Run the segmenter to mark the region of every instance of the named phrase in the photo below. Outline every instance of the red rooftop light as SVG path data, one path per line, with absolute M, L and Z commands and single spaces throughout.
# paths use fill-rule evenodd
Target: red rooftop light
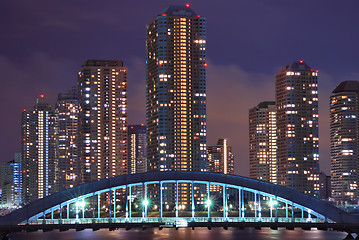
M 42 95 L 41 93 L 40 98 L 42 98 L 43 100 L 44 96 L 43 93 Z
M 187 2 L 186 7 L 190 7 L 190 4 L 188 3 Z
M 167 16 L 167 14 L 162 14 L 162 16 Z
M 300 60 L 300 63 L 303 63 L 303 60 Z
M 197 15 L 197 17 L 200 17 L 200 15 Z
M 320 71 L 318 70 L 314 71 L 317 73 Z
M 204 67 L 207 67 L 207 63 L 204 63 Z
M 144 124 L 141 124 L 141 126 L 144 126 Z

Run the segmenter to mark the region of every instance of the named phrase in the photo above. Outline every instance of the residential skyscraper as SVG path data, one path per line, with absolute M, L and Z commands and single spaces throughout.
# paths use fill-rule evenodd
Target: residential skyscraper
M 112 177 L 128 173 L 127 158 L 127 68 L 123 66 L 123 62 L 118 60 L 88 60 L 83 64 L 78 76 L 78 101 L 79 105 L 78 140 L 78 156 L 80 179 L 79 183 L 83 183 Z
M 276 76 L 276 93 L 278 141 L 277 139 L 278 178 L 278 183 L 285 186 L 310 195 L 318 196 L 319 192 L 319 154 L 318 121 L 318 73 L 310 68 L 307 64 L 302 61 L 298 61 L 285 66 L 282 69 Z
M 79 171 L 78 173 L 77 145 L 78 123 L 78 111 L 77 88 L 73 87 L 69 92 L 57 94 L 58 96 L 55 108 L 56 120 L 56 125 L 57 129 L 56 134 L 57 155 L 58 163 L 56 177 L 57 192 L 59 191 L 76 186 L 78 183 Z
M 228 139 L 224 138 L 220 139 L 218 139 L 217 145 L 208 146 L 207 149 L 207 171 L 211 172 L 227 174 L 234 174 L 234 156 L 231 148 L 228 144 Z
M 147 136 L 147 153 L 148 171 L 206 171 L 206 65 L 206 27 L 205 18 L 198 15 L 187 6 L 170 6 L 166 9 L 147 25 L 147 32 L 146 49 L 147 59 L 146 64 L 147 68 L 146 77 L 146 114 Z M 189 184 L 181 183 L 179 187 L 179 204 L 182 209 L 187 208 L 191 192 Z M 174 186 L 168 186 L 164 196 L 164 204 L 173 204 Z
M 344 81 L 337 86 L 330 96 L 330 128 L 331 150 L 331 178 L 332 196 L 338 205 L 347 203 L 356 204 L 358 203 L 358 186 L 359 176 L 358 172 L 359 162 L 359 117 L 358 113 L 359 109 L 359 81 Z
M 147 147 L 146 136 L 146 127 L 143 123 L 139 125 L 129 125 L 128 128 L 128 158 L 129 174 L 133 174 L 137 173 L 146 172 L 147 170 L 146 151 Z
M 22 159 L 21 163 L 22 175 L 22 198 L 24 204 L 47 196 L 55 192 L 55 171 L 56 167 L 55 150 L 55 115 L 52 108 L 45 99 L 43 94 L 39 96 L 41 97 L 37 99 L 37 103 L 32 111 L 28 111 L 24 110 L 22 114 Z
M 148 143 L 147 151 L 148 171 L 205 171 L 206 167 L 206 74 L 205 50 L 206 46 L 205 18 L 198 15 L 188 7 L 183 6 L 170 6 L 147 25 L 147 40 L 146 44 L 147 58 L 147 96 L 146 107 Z
M 250 169 L 250 177 L 252 178 L 277 184 L 277 134 L 276 111 L 276 106 L 274 101 L 260 102 L 256 107 L 249 109 L 249 147 Z

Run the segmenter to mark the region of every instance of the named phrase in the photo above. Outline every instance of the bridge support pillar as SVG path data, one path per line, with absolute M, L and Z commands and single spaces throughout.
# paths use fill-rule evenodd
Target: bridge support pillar
M 278 198 L 279 197 L 275 196 L 275 201 L 277 204 L 275 206 L 275 221 L 278 222 Z
M 241 208 L 242 221 L 244 221 L 245 216 L 245 212 L 244 201 L 245 201 L 244 196 L 244 191 L 242 188 L 241 195 L 241 200 L 242 198 L 241 205 L 242 205 Z
M 286 221 L 288 221 L 288 203 L 286 201 Z
M 176 181 L 176 213 L 175 211 L 176 215 L 176 218 L 178 218 L 178 207 L 179 209 L 178 200 L 178 181 Z
M 194 221 L 195 213 L 195 207 L 194 192 L 194 181 L 192 181 L 191 188 L 192 194 L 191 192 L 192 196 L 192 200 L 191 198 L 192 202 L 192 221 Z
M 132 194 L 131 190 L 132 188 L 130 184 L 129 186 L 129 200 L 128 198 L 129 204 L 129 219 L 131 222 L 131 217 L 132 213 L 131 215 L 132 209 Z
M 159 217 L 160 215 L 160 219 L 162 219 L 163 215 L 163 201 L 162 186 L 162 180 L 160 183 L 160 207 L 159 209 L 160 213 Z
M 100 193 L 97 194 L 97 198 L 98 202 L 97 200 L 98 204 L 97 202 L 97 208 L 98 218 L 99 220 L 101 215 L 100 212 Z
M 112 220 L 112 206 L 111 202 L 112 198 L 112 190 L 110 187 L 109 194 L 109 221 L 111 224 Z
M 261 196 L 259 192 L 258 194 L 258 209 L 259 221 L 261 221 L 262 214 L 261 203 Z
M 254 192 L 254 203 L 255 207 L 254 214 L 256 216 L 254 216 L 257 221 L 257 192 Z
M 208 182 L 207 187 L 207 199 L 208 215 L 208 221 L 211 221 L 210 210 L 211 210 L 210 207 L 211 203 L 210 196 L 210 182 Z

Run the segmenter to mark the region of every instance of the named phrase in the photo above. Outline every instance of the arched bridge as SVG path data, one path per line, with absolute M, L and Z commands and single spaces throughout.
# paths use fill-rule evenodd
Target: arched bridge
M 270 227 L 274 229 L 285 226 L 288 230 L 298 226 L 307 229 L 314 227 L 324 230 L 328 228 L 350 232 L 356 232 L 359 225 L 359 219 L 339 209 L 328 203 L 284 187 L 261 181 L 239 176 L 204 172 L 150 172 L 131 175 L 124 175 L 80 185 L 54 194 L 31 203 L 5 216 L 0 218 L 0 231 L 17 231 L 21 230 L 34 231 L 40 229 L 45 231 L 55 229 L 66 230 L 72 228 L 79 230 L 87 228 L 97 229 L 106 227 L 112 229 L 123 227 L 129 228 L 134 227 L 193 227 L 248 227 Z

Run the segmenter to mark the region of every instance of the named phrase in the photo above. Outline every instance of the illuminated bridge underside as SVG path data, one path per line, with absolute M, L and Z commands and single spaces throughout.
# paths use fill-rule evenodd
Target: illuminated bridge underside
M 239 176 L 200 172 L 148 172 L 132 175 L 124 175 L 93 182 L 62 191 L 31 203 L 1 218 L 0 225 L 14 225 L 28 223 L 55 224 L 134 223 L 173 223 L 177 226 L 185 226 L 189 223 L 210 222 L 215 223 L 224 222 L 263 222 L 314 223 L 331 223 L 359 224 L 359 219 L 325 202 L 284 187 L 260 181 Z M 173 216 L 165 216 L 166 207 L 164 203 L 161 189 L 167 184 L 173 184 L 175 190 L 179 184 L 187 183 L 190 188 L 197 185 L 203 185 L 202 192 L 205 204 L 214 194 L 210 192 L 211 186 L 218 185 L 221 190 L 217 196 L 219 204 L 216 208 L 210 204 L 200 210 L 194 196 L 196 191 L 191 190 L 192 198 L 188 200 L 189 211 L 186 212 L 188 216 L 184 216 L 178 203 L 178 195 L 174 201 Z M 146 203 L 152 201 L 148 196 L 148 189 L 157 189 L 158 195 L 156 212 L 148 212 L 150 206 Z M 139 189 L 136 185 L 146 189 L 140 196 L 142 202 L 135 216 L 132 194 Z M 120 212 L 118 198 L 122 195 L 125 200 L 121 203 L 123 207 Z M 103 199 L 111 199 L 111 204 L 103 207 Z M 233 200 L 228 197 L 230 193 L 236 192 L 237 199 Z M 252 194 L 253 200 L 249 201 L 247 197 L 246 206 L 244 200 L 248 194 Z M 105 216 L 100 208 L 106 208 Z M 251 209 L 248 202 L 252 202 Z

